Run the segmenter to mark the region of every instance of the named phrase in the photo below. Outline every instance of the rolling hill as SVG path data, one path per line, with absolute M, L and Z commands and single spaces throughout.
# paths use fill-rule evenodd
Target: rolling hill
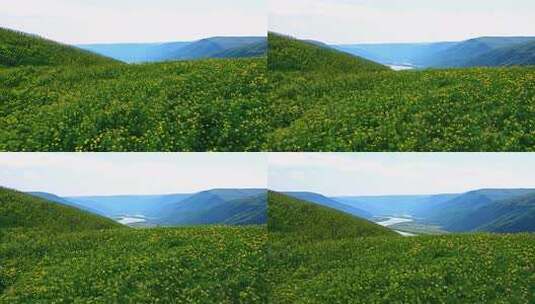
M 78 48 L 67 46 L 30 35 L 3 29 L 0 33 L 0 88 L 0 151 L 101 151 L 144 151 L 257 151 L 264 140 L 263 131 L 266 127 L 266 59 L 264 55 L 254 58 L 223 58 L 175 61 L 171 60 L 191 58 L 197 50 L 196 58 L 237 56 L 242 57 L 254 56 L 259 50 L 259 41 L 265 41 L 266 37 L 218 37 L 189 44 L 172 43 L 161 46 L 171 57 L 161 59 L 173 62 L 127 65 Z M 144 52 L 143 47 L 130 45 L 130 55 L 135 57 Z M 175 54 L 182 49 L 187 55 Z
M 268 229 L 269 233 L 280 234 L 285 238 L 295 238 L 301 240 L 330 240 L 370 236 L 393 236 L 397 235 L 394 231 L 363 219 L 341 211 L 291 197 L 287 195 L 270 191 L 268 194 Z
M 282 194 L 269 192 L 269 210 L 267 258 L 269 280 L 272 284 L 269 303 L 295 303 L 457 303 L 485 301 L 486 302 L 529 303 L 535 300 L 532 284 L 534 266 L 532 260 L 535 256 L 535 237 L 531 234 L 504 235 L 478 234 L 456 234 L 441 236 L 397 237 L 385 228 L 379 229 L 376 225 L 329 208 L 298 200 Z
M 189 44 L 180 49 L 175 52 L 167 52 L 161 56 L 161 60 L 188 60 L 206 58 L 219 58 L 232 57 L 233 51 L 236 57 L 247 57 L 247 50 L 250 48 L 257 49 L 259 44 L 265 43 L 266 39 L 265 37 L 215 37 L 211 38 L 203 39 Z M 264 55 L 264 51 L 259 54 L 252 53 L 252 57 Z M 229 56 L 225 56 L 226 53 Z
M 356 216 L 367 219 L 371 218 L 373 215 L 369 212 L 351 205 L 347 204 L 342 201 L 338 201 L 333 199 L 328 198 L 320 194 L 311 192 L 284 192 L 283 194 L 305 201 L 311 202 L 317 204 L 327 207 L 335 209 Z
M 0 303 L 94 302 L 103 303 L 195 302 L 202 303 L 265 303 L 270 289 L 265 278 L 267 266 L 263 249 L 267 239 L 267 230 L 261 226 L 234 227 L 226 226 L 206 226 L 181 228 L 129 229 L 108 219 L 64 204 L 69 203 L 63 198 L 47 193 L 26 194 L 0 187 Z M 234 213 L 233 223 L 247 223 L 261 216 L 247 208 L 261 202 L 251 200 L 245 203 L 231 203 Z M 233 198 L 233 193 L 222 193 L 225 198 Z M 123 201 L 124 197 L 114 197 L 109 200 Z M 40 197 L 46 197 L 55 201 L 46 200 Z
M 197 193 L 187 194 L 141 195 L 93 196 L 61 197 L 49 193 L 39 192 L 30 192 L 31 195 L 43 198 L 65 205 L 84 210 L 116 220 L 126 217 L 132 217 L 143 219 L 142 225 L 135 222 L 135 226 L 173 226 L 218 224 L 223 225 L 258 225 L 267 223 L 267 195 L 265 189 L 213 189 Z
M 37 229 L 41 231 L 55 231 L 59 232 L 107 229 L 125 227 L 110 219 L 84 211 L 79 209 L 27 194 L 3 188 L 0 188 L 0 229 Z
M 351 54 L 363 57 L 370 60 L 385 64 L 411 65 L 420 68 L 440 68 L 463 67 L 492 66 L 533 65 L 534 61 L 533 45 L 535 37 L 480 37 L 457 42 L 411 43 L 364 44 L 333 45 L 333 47 Z
M 503 66 L 526 65 L 535 65 L 535 39 L 529 42 L 516 44 L 512 46 L 507 46 L 494 49 L 481 55 L 474 59 L 468 61 L 466 65 L 469 66 Z
M 375 216 L 410 216 L 417 220 L 419 224 L 438 224 L 443 229 L 450 232 L 470 232 L 477 231 L 506 233 L 535 232 L 535 221 L 531 221 L 534 216 L 533 211 L 535 207 L 535 189 L 481 189 L 459 194 L 420 195 L 408 196 L 336 197 L 332 199 L 348 205 L 357 207 L 370 212 Z
M 484 231 L 519 232 L 518 228 L 508 231 L 504 229 L 508 226 L 513 227 L 524 227 L 528 229 L 524 231 L 535 231 L 535 226 L 527 226 L 523 224 L 525 219 L 519 212 L 519 210 L 527 211 L 525 216 L 529 218 L 529 210 L 532 208 L 529 197 L 535 194 L 535 190 L 531 189 L 480 189 L 482 190 L 471 191 L 461 195 L 452 200 L 446 201 L 432 209 L 427 219 L 441 224 L 446 230 L 456 232 L 464 232 L 478 230 Z M 490 223 L 494 221 L 509 223 L 500 229 L 494 228 Z M 520 222 L 516 224 L 517 219 Z M 516 203 L 519 201 L 523 203 Z
M 0 66 L 8 67 L 29 66 L 56 66 L 60 65 L 81 66 L 119 63 L 117 61 L 83 50 L 71 46 L 65 45 L 33 35 L 0 27 Z
M 95 230 L 69 233 L 9 232 L 2 238 L 0 249 L 0 303 L 43 303 L 60 302 L 83 303 L 154 303 L 264 303 L 270 289 L 265 280 L 266 265 L 263 248 L 268 235 L 263 227 L 232 227 L 205 226 L 196 228 L 119 229 Z
M 267 124 L 267 138 L 261 149 L 270 151 L 345 152 L 464 151 L 491 152 L 514 151 L 532 151 L 535 146 L 532 124 L 535 111 L 529 104 L 535 93 L 535 67 L 523 67 L 432 69 L 408 71 L 395 71 L 348 54 L 271 33 L 269 37 L 268 66 L 271 91 L 267 95 L 269 106 Z
M 323 71 L 327 72 L 368 71 L 377 71 L 386 70 L 387 68 L 381 65 L 362 58 L 358 58 L 349 54 L 322 45 L 317 42 L 310 42 L 298 40 L 290 37 L 270 32 L 268 36 L 269 49 L 268 54 L 268 69 L 271 71 Z
M 156 220 L 157 224 L 168 225 L 224 224 L 237 224 L 241 225 L 252 224 L 266 224 L 267 195 L 265 189 L 212 189 L 214 190 L 203 191 L 193 195 L 177 203 L 168 205 L 162 211 L 162 217 Z

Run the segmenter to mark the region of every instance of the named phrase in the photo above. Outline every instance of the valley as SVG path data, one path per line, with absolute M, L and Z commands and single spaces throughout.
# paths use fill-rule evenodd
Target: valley
M 239 203 L 228 203 L 233 208 L 228 216 L 241 220 L 232 225 L 230 220 L 215 223 L 188 221 L 188 227 L 177 227 L 142 229 L 133 229 L 123 224 L 137 227 L 145 218 L 139 215 L 109 218 L 87 211 L 89 203 L 85 200 L 85 206 L 76 205 L 65 198 L 40 192 L 37 196 L 0 187 L 0 303 L 52 302 L 58 300 L 70 302 L 132 302 L 141 303 L 169 302 L 220 303 L 264 303 L 270 291 L 264 274 L 267 267 L 263 250 L 268 236 L 265 226 L 265 219 L 257 225 L 247 225 L 246 219 L 252 218 L 237 211 Z M 204 201 L 196 200 L 197 208 L 207 205 L 219 206 L 214 215 L 221 217 L 227 203 L 222 201 L 220 197 L 230 200 L 240 197 L 240 204 L 245 205 L 248 191 L 258 194 L 256 190 L 229 190 L 220 189 L 209 192 L 211 198 Z M 128 205 L 122 197 L 99 197 L 101 201 L 107 200 L 107 205 L 116 205 L 123 201 L 123 211 Z M 154 204 L 154 197 L 147 203 L 147 196 L 137 198 L 145 204 Z M 264 213 L 267 204 L 264 190 Z M 191 210 L 189 215 L 196 217 Z
M 42 192 L 30 192 L 29 194 L 51 201 L 83 210 L 112 219 L 122 224 L 134 227 L 147 227 L 221 224 L 236 225 L 258 225 L 265 224 L 267 207 L 266 200 L 267 193 L 265 189 L 213 189 L 194 193 L 187 193 L 152 195 L 128 195 L 106 196 L 60 197 L 53 194 Z
M 535 189 L 479 189 L 464 193 L 452 194 L 412 195 L 362 196 L 327 197 L 317 193 L 307 192 L 284 192 L 284 194 L 338 210 L 362 218 L 367 219 L 395 230 L 415 234 L 442 234 L 460 232 L 499 232 L 504 233 L 527 232 L 535 232 Z
M 378 225 L 361 218 L 344 216 L 340 211 L 297 199 L 271 191 L 268 196 L 269 212 L 268 228 L 269 232 L 268 250 L 269 278 L 273 282 L 270 303 L 385 303 L 400 302 L 404 303 L 433 302 L 441 303 L 490 302 L 529 303 L 535 300 L 534 277 L 535 237 L 530 233 L 512 234 L 491 234 L 485 233 L 403 237 Z
M 535 37 L 479 37 L 463 41 L 445 42 L 413 43 L 358 44 L 333 45 L 332 47 L 357 56 L 383 64 L 389 65 L 414 66 L 420 68 L 441 68 L 464 67 L 529 65 L 535 65 L 535 57 L 532 53 L 535 49 Z
M 498 67 L 465 67 L 403 71 L 393 71 L 384 65 L 325 46 L 270 32 L 268 39 L 269 43 L 268 71 L 272 89 L 268 94 L 270 119 L 267 139 L 261 148 L 272 151 L 366 152 L 411 151 L 441 152 L 456 151 L 533 151 L 533 127 L 535 113 L 532 104 L 535 93 L 532 84 L 535 80 L 535 70 L 532 66 Z
M 535 244 L 532 223 L 534 189 L 482 189 L 457 194 L 330 197 L 311 192 L 293 192 L 279 193 L 262 189 L 216 189 L 184 194 L 63 197 L 44 192 L 24 193 L 0 187 L 0 303 L 44 302 L 60 298 L 66 301 L 126 302 L 183 301 L 199 303 L 295 303 L 348 301 L 385 303 L 401 299 L 406 302 L 429 301 L 487 301 L 528 303 L 533 300 Z M 474 229 L 467 230 L 459 220 L 465 213 L 472 224 L 485 216 L 486 221 Z M 446 220 L 451 212 L 455 217 L 437 227 L 431 220 L 436 213 Z M 490 208 L 498 208 L 498 213 L 486 212 Z M 504 216 L 508 219 L 506 226 L 499 220 Z M 316 293 L 326 288 L 334 292 Z M 166 216 L 155 216 L 162 211 Z M 466 271 L 476 268 L 478 272 Z

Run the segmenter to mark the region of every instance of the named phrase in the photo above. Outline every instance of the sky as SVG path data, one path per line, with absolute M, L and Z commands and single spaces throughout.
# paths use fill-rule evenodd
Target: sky
M 313 39 L 333 44 L 356 43 L 408 42 L 458 41 L 483 36 L 535 36 L 535 1 L 531 0 L 290 0 L 269 0 L 269 30 L 303 39 Z
M 257 153 L 0 153 L 0 186 L 23 191 L 38 191 L 47 192 L 62 196 L 114 195 L 129 194 L 152 194 L 191 193 L 214 188 L 267 188 L 267 160 L 265 154 Z
M 267 0 L 102 0 L 1 0 L 0 26 L 40 35 L 50 39 L 69 44 L 101 43 L 190 41 L 213 36 L 265 36 L 267 29 Z
M 458 193 L 485 188 L 535 188 L 535 153 L 273 153 L 268 156 L 268 188 L 278 191 L 308 191 L 320 193 L 329 196 L 394 195 Z

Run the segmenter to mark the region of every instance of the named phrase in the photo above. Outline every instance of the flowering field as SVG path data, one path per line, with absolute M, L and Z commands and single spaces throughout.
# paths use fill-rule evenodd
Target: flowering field
M 268 94 L 271 131 L 263 147 L 268 150 L 285 151 L 535 151 L 535 67 L 482 68 L 416 71 L 394 71 L 370 67 L 369 63 L 338 64 L 341 60 L 348 61 L 347 54 L 340 53 L 337 58 L 333 51 L 275 35 L 270 35 L 269 70 L 270 90 Z M 288 63 L 288 58 L 309 64 L 303 65 Z M 278 58 L 287 58 L 279 64 L 272 62 Z M 309 68 L 312 64 L 317 66 L 313 69 Z M 331 60 L 321 60 L 321 56 Z
M 456 234 L 437 236 L 402 237 L 382 227 L 373 228 L 373 223 L 346 215 L 342 217 L 338 211 L 269 192 L 269 212 L 267 257 L 271 287 L 270 303 L 528 303 L 535 302 L 535 234 Z
M 304 243 L 297 246 L 294 239 L 286 240 L 282 239 L 270 241 L 270 249 L 273 255 L 269 260 L 270 269 L 274 271 L 272 280 L 274 284 L 272 297 L 273 303 L 524 303 L 529 304 L 535 302 L 535 236 L 531 234 L 503 235 L 474 234 L 470 235 L 424 236 L 403 238 L 395 237 L 374 237 Z
M 267 266 L 263 252 L 267 234 L 263 227 L 210 227 L 166 229 L 117 229 L 58 234 L 49 234 L 35 231 L 31 232 L 12 231 L 4 234 L 0 243 L 0 303 L 261 303 L 266 301 L 268 290 L 264 277 Z
M 246 59 L 207 60 L 135 65 L 106 64 L 93 66 L 26 67 L 0 69 L 0 150 L 6 151 L 240 151 L 259 150 L 265 133 L 267 79 L 266 74 L 266 58 Z

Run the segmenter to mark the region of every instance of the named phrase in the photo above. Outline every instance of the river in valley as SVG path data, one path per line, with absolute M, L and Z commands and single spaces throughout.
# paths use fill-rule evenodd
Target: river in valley
M 117 221 L 122 224 L 126 225 L 130 224 L 146 222 L 146 219 L 141 217 L 128 216 L 125 216 L 118 218 Z
M 389 217 L 384 217 L 388 219 L 387 220 L 383 220 L 375 223 L 386 227 L 401 223 L 410 222 L 414 221 L 413 220 L 409 218 Z M 395 230 L 393 231 L 395 231 L 401 235 L 404 236 L 416 236 L 416 235 L 411 233 Z
M 414 68 L 413 66 L 405 65 L 386 65 L 389 66 L 392 70 L 396 71 L 409 70 L 415 69 Z

